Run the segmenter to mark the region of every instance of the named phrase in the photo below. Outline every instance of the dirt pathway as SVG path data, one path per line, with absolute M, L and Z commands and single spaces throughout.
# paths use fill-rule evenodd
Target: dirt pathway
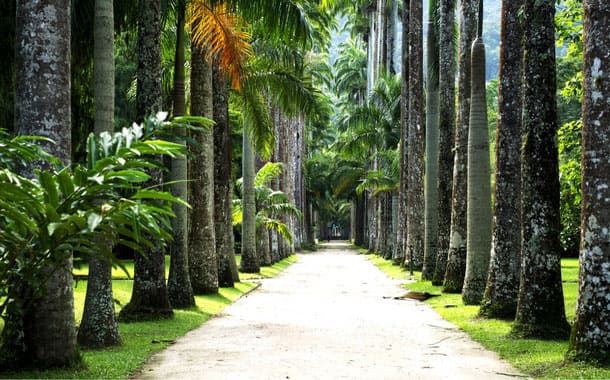
M 416 301 L 383 299 L 405 293 L 395 281 L 391 280 L 364 257 L 356 254 L 344 244 L 327 245 L 315 254 L 306 254 L 277 278 L 265 280 L 258 290 L 225 309 L 223 313 L 180 339 L 174 345 L 154 356 L 142 371 L 141 378 L 171 379 L 178 378 L 232 379 L 511 379 L 519 373 L 496 356 L 472 341 L 455 327 L 442 319 L 430 308 Z

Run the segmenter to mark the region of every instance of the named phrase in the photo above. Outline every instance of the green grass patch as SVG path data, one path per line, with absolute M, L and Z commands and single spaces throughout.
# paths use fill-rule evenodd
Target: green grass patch
M 284 270 L 290 265 L 298 260 L 298 255 L 292 255 L 276 263 L 271 266 L 261 267 L 259 273 L 239 273 L 240 278 L 244 280 L 260 279 L 269 278 L 273 277 L 280 273 Z M 241 255 L 236 255 L 237 265 L 240 266 L 241 260 Z
M 513 322 L 482 318 L 478 316 L 479 306 L 467 306 L 462 303 L 461 294 L 441 294 L 441 286 L 432 286 L 429 281 L 421 281 L 421 272 L 415 272 L 414 279 L 405 268 L 393 265 L 391 260 L 386 260 L 374 254 L 367 254 L 367 258 L 392 278 L 414 281 L 403 286 L 410 290 L 442 295 L 438 297 L 433 297 L 425 302 L 432 307 L 444 318 L 469 334 L 474 340 L 479 342 L 487 348 L 496 352 L 504 359 L 523 372 L 533 377 L 545 379 L 610 379 L 610 368 L 602 368 L 583 363 L 564 362 L 564 358 L 568 348 L 568 341 L 548 341 L 532 339 L 516 339 L 508 336 Z M 578 259 L 562 259 L 562 277 L 564 281 L 563 287 L 567 319 L 572 322 L 575 314 L 578 285 Z

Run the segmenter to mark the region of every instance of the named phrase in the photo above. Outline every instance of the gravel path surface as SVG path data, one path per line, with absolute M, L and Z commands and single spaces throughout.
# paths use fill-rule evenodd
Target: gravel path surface
M 263 281 L 260 288 L 227 308 L 219 315 L 177 341 L 174 345 L 152 357 L 141 372 L 140 379 L 200 378 L 208 380 L 223 379 L 502 379 L 521 377 L 516 370 L 437 315 L 431 308 L 417 301 L 384 299 L 404 293 L 396 281 L 391 280 L 362 255 L 358 255 L 345 244 L 332 243 L 315 253 L 301 255 L 298 261 L 276 278 Z

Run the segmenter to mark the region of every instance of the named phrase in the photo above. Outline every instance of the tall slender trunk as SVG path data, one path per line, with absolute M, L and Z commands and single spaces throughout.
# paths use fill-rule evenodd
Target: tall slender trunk
M 583 151 L 582 160 L 583 176 L 582 187 L 583 193 L 579 285 L 579 292 L 576 316 L 570 344 L 571 356 L 581 360 L 598 361 L 606 364 L 610 362 L 610 302 L 607 291 L 610 287 L 610 248 L 608 244 L 610 227 L 610 138 L 610 117 L 607 106 L 610 96 L 610 88 L 608 51 L 610 51 L 610 36 L 608 32 L 610 25 L 610 4 L 602 0 L 584 0 L 584 58 Z
M 525 17 L 523 126 L 524 136 L 522 148 L 522 252 L 519 297 L 513 333 L 519 336 L 558 339 L 568 336 L 570 327 L 566 320 L 560 266 L 561 249 L 559 239 L 560 226 L 559 211 L 559 173 L 558 169 L 556 87 L 554 25 L 555 2 L 551 0 L 525 0 Z
M 178 204 L 174 204 L 173 209 L 175 216 L 172 220 L 172 228 L 174 239 L 171 245 L 170 268 L 168 283 L 168 294 L 171 305 L 175 308 L 187 308 L 195 305 L 195 301 L 189 272 L 188 253 L 188 212 L 185 206 Z M 177 7 L 176 46 L 174 70 L 173 117 L 185 116 L 186 111 L 185 80 L 185 1 L 180 0 Z M 171 171 L 169 175 L 170 182 L 174 182 L 171 186 L 172 194 L 184 200 L 188 200 L 188 187 L 187 183 L 188 175 L 187 161 L 185 157 L 176 157 L 171 160 Z M 182 129 L 178 133 L 185 134 L 186 130 Z
M 214 131 L 214 208 L 216 251 L 218 259 L 218 278 L 220 287 L 232 287 L 235 281 L 239 282 L 239 278 L 235 256 L 233 240 L 232 209 L 232 186 L 231 175 L 232 153 L 231 130 L 228 113 L 229 109 L 228 103 L 229 97 L 225 74 L 219 68 L 217 64 L 213 66 L 213 89 L 214 97 L 213 101 L 215 126 Z
M 256 244 L 257 254 L 260 266 L 268 266 L 272 265 L 272 261 L 269 243 L 269 230 L 267 230 L 265 226 L 262 225 L 257 227 L 256 236 L 257 234 Z
M 162 104 L 161 63 L 160 49 L 161 45 L 160 12 L 160 0 L 145 1 L 141 0 L 138 3 L 138 46 L 137 95 L 136 99 L 138 118 L 143 119 L 146 115 L 160 111 Z M 163 247 L 157 246 L 146 251 L 144 255 L 135 254 L 134 261 L 134 282 L 131 300 L 120 312 L 119 319 L 123 321 L 134 321 L 169 318 L 173 315 L 168 296 L 165 278 L 165 253 Z M 154 170 L 150 173 L 152 178 L 149 185 L 156 185 L 161 183 L 162 175 L 160 170 Z
M 214 138 L 212 129 L 208 128 L 201 132 L 197 132 L 195 137 L 199 145 L 191 161 L 191 177 L 189 199 L 192 208 L 191 213 L 188 245 L 189 249 L 189 267 L 192 286 L 195 294 L 216 294 L 218 290 L 218 270 L 214 221 Z M 206 61 L 203 53 L 192 41 L 191 56 L 191 115 L 196 116 L 202 116 L 213 119 L 213 88 L 212 69 L 210 63 Z
M 258 257 L 256 251 L 256 224 L 255 220 L 256 210 L 254 188 L 254 179 L 255 175 L 254 162 L 255 158 L 253 146 L 247 131 L 244 129 L 243 136 L 242 169 L 243 173 L 242 194 L 243 198 L 242 203 L 243 214 L 242 221 L 242 234 L 241 257 L 240 271 L 246 273 L 258 273 L 260 270 Z
M 395 248 L 393 255 L 393 261 L 396 263 L 403 263 L 405 259 L 407 215 L 407 195 L 408 163 L 408 101 L 409 97 L 408 86 L 409 60 L 409 44 L 408 46 L 410 5 L 409 1 L 403 1 L 403 7 L 401 16 L 402 20 L 401 72 L 400 127 L 400 146 L 399 144 L 400 158 L 399 189 L 397 233 Z
M 490 178 L 489 145 L 485 77 L 485 47 L 483 39 L 479 36 L 472 45 L 472 84 L 470 122 L 468 145 L 468 162 L 467 241 L 467 255 L 466 272 L 462 294 L 462 298 L 465 304 L 478 305 L 482 299 L 488 274 L 491 243 L 491 199 Z M 478 18 L 483 18 L 481 13 Z
M 480 314 L 491 318 L 514 318 L 517 305 L 520 263 L 521 228 L 515 228 L 515 223 L 520 223 L 521 201 L 520 195 L 521 179 L 521 160 L 520 156 L 521 142 L 521 117 L 522 105 L 519 101 L 522 97 L 522 46 L 523 26 L 519 14 L 523 6 L 523 1 L 504 0 L 502 6 L 502 22 L 498 103 L 498 116 L 497 129 L 493 227 L 491 257 L 491 261 L 484 299 L 481 306 Z
M 424 251 L 424 185 L 423 181 L 424 161 L 424 130 L 423 107 L 423 29 L 422 25 L 423 11 L 423 0 L 411 0 L 410 8 L 409 63 L 409 118 L 408 141 L 408 180 L 407 202 L 408 206 L 407 213 L 407 245 L 406 258 L 409 262 L 410 268 L 418 270 L 422 268 Z
M 114 300 L 112 290 L 112 270 L 110 262 L 90 256 L 89 261 L 89 269 L 85 302 L 82 319 L 78 331 L 77 340 L 80 346 L 100 348 L 121 343 L 114 307 Z M 112 133 L 114 129 L 114 22 L 113 4 L 111 0 L 95 0 L 94 43 L 94 64 L 95 134 L 98 135 L 103 132 Z M 112 245 L 100 238 L 100 247 L 111 251 Z
M 453 193 L 449 248 L 443 291 L 451 293 L 461 293 L 466 269 L 467 202 L 467 147 L 469 122 L 471 87 L 471 59 L 470 55 L 472 43 L 476 37 L 476 27 L 478 0 L 464 0 L 460 2 L 459 15 L 460 32 L 459 41 L 458 64 L 458 110 L 455 137 L 455 142 L 453 180 Z
M 439 53 L 438 30 L 436 22 L 433 18 L 437 7 L 436 1 L 431 1 L 428 18 L 427 49 L 427 60 L 428 64 L 427 77 L 427 82 L 425 150 L 425 206 L 424 215 L 425 219 L 424 250 L 424 257 L 422 273 L 422 280 L 432 280 L 436 264 L 438 237 L 438 168 L 439 134 L 439 77 L 438 73 L 439 61 Z
M 455 134 L 455 28 L 455 0 L 440 0 L 439 56 L 439 91 L 440 95 L 439 108 L 439 150 L 437 159 L 439 180 L 438 185 L 438 229 L 437 258 L 432 283 L 434 285 L 442 285 L 444 280 L 449 247 L 451 219 L 451 206 L 454 158 L 453 150 Z

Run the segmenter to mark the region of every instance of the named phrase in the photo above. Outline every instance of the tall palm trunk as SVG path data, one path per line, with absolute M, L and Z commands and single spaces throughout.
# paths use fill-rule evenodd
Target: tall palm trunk
M 402 263 L 405 261 L 407 214 L 407 200 L 408 158 L 408 101 L 409 97 L 408 84 L 409 62 L 409 44 L 408 46 L 410 5 L 409 1 L 403 1 L 403 7 L 401 16 L 402 20 L 401 72 L 400 127 L 400 141 L 399 145 L 400 157 L 399 190 L 396 242 L 392 260 L 396 263 Z
M 89 261 L 89 268 L 86 297 L 83 314 L 77 337 L 79 345 L 85 347 L 105 347 L 121 343 L 114 307 L 114 301 L 112 289 L 112 270 L 110 262 L 90 256 Z M 112 133 L 114 128 L 114 21 L 113 4 L 111 0 L 95 0 L 94 45 L 94 64 L 95 130 L 96 135 L 105 132 Z M 100 248 L 110 250 L 112 245 L 100 238 Z
M 242 194 L 243 198 L 242 203 L 243 214 L 242 219 L 242 235 L 241 256 L 240 271 L 244 273 L 258 273 L 260 269 L 258 257 L 256 251 L 256 212 L 254 183 L 255 171 L 254 164 L 255 158 L 253 146 L 247 131 L 245 129 L 243 133 L 242 174 L 243 179 L 242 186 Z
M 443 291 L 451 293 L 461 293 L 466 269 L 467 202 L 467 147 L 469 122 L 471 87 L 471 59 L 470 55 L 472 44 L 476 36 L 477 14 L 478 0 L 464 0 L 460 2 L 459 17 L 460 30 L 458 60 L 458 109 L 455 138 L 453 188 L 449 249 Z
M 69 165 L 71 159 L 70 100 L 70 2 L 66 0 L 52 0 L 44 1 L 18 0 L 16 4 L 16 51 L 15 55 L 16 77 L 15 100 L 15 126 L 19 135 L 41 135 L 54 140 L 56 144 L 45 144 L 45 148 L 60 159 L 63 164 Z M 9 315 L 3 333 L 12 335 L 3 340 L 2 356 L 6 364 L 18 366 L 25 364 L 46 367 L 69 365 L 78 360 L 75 335 L 72 278 L 72 256 L 43 269 L 48 279 L 43 285 L 45 294 L 34 301 L 34 305 L 22 315 Z M 48 169 L 44 163 L 37 163 L 38 169 Z M 26 175 L 31 175 L 34 168 L 29 168 Z
M 424 215 L 425 219 L 424 250 L 424 257 L 422 273 L 422 280 L 432 280 L 436 263 L 438 239 L 438 165 L 439 137 L 439 77 L 438 73 L 439 61 L 438 25 L 435 19 L 435 14 L 437 10 L 437 1 L 433 0 L 429 4 L 427 42 L 427 60 L 428 64 L 427 77 L 427 82 L 425 150 L 425 206 Z
M 174 240 L 171 246 L 170 269 L 168 283 L 168 293 L 171 304 L 174 308 L 186 308 L 196 305 L 189 273 L 188 252 L 188 212 L 185 206 L 178 204 L 173 204 L 173 210 L 176 216 L 172 220 L 172 227 Z M 185 2 L 180 0 L 177 7 L 176 47 L 174 70 L 173 117 L 185 116 L 186 111 L 185 80 Z M 171 171 L 169 175 L 170 182 L 174 182 L 171 189 L 174 196 L 188 200 L 188 186 L 186 180 L 189 178 L 186 157 L 176 157 L 171 160 Z M 185 134 L 186 130 L 180 130 L 180 134 Z
M 451 218 L 451 204 L 453 176 L 454 156 L 453 151 L 455 131 L 455 29 L 455 0 L 440 0 L 439 53 L 439 91 L 440 95 L 439 108 L 439 133 L 438 172 L 439 179 L 438 186 L 438 227 L 437 258 L 432 283 L 434 285 L 441 285 L 444 281 L 449 245 Z
M 161 46 L 160 11 L 160 0 L 152 0 L 148 1 L 140 0 L 138 4 L 138 46 L 137 95 L 136 99 L 138 118 L 142 119 L 148 114 L 159 111 L 162 105 L 161 62 L 160 50 Z M 125 321 L 133 321 L 168 318 L 173 315 L 168 296 L 165 278 L 165 253 L 163 248 L 155 247 L 146 251 L 144 255 L 135 254 L 134 261 L 134 282 L 131 300 L 120 312 L 119 319 Z M 162 174 L 158 169 L 151 172 L 152 179 L 148 185 L 156 185 L 162 182 Z
M 610 96 L 609 63 L 607 57 L 610 50 L 610 36 L 608 32 L 610 25 L 610 4 L 602 0 L 586 0 L 584 6 L 584 66 L 583 145 L 582 165 L 583 171 L 583 197 L 578 306 L 570 346 L 572 356 L 580 359 L 610 363 L 610 302 L 607 291 L 610 287 L 610 248 L 608 244 L 610 225 L 610 144 L 610 117 L 607 106 Z
M 423 264 L 424 248 L 424 185 L 423 181 L 424 161 L 424 130 L 423 107 L 423 40 L 422 36 L 423 30 L 422 24 L 423 10 L 423 0 L 411 0 L 410 7 L 409 47 L 410 51 L 409 58 L 409 113 L 408 146 L 407 223 L 407 233 L 406 258 L 409 262 L 410 268 L 420 270 Z
M 559 239 L 560 226 L 559 211 L 559 179 L 557 141 L 556 137 L 557 127 L 554 27 L 555 2 L 551 0 L 526 0 L 524 11 L 525 19 L 523 128 L 524 134 L 522 149 L 522 252 L 519 297 L 513 332 L 518 336 L 558 339 L 568 336 L 570 327 L 566 320 L 560 266 L 561 249 Z
M 216 251 L 218 259 L 218 278 L 220 287 L 232 287 L 235 282 L 240 282 L 235 257 L 232 218 L 232 188 L 231 173 L 232 153 L 231 128 L 229 122 L 228 107 L 229 94 L 225 75 L 219 68 L 217 64 L 213 66 L 213 87 L 214 97 L 213 101 L 215 126 L 214 127 L 214 208 Z
M 488 273 L 491 244 L 491 203 L 489 149 L 485 76 L 485 47 L 482 37 L 483 2 L 480 0 L 479 19 L 479 35 L 472 47 L 471 74 L 471 100 L 470 123 L 468 141 L 467 214 L 467 255 L 466 272 L 462 294 L 462 298 L 465 304 L 478 305 L 482 300 Z
M 523 26 L 519 16 L 524 1 L 504 0 L 502 6 L 502 19 L 500 75 L 498 97 L 498 118 L 497 127 L 493 230 L 492 239 L 491 262 L 484 298 L 479 314 L 494 318 L 514 318 L 517 302 L 520 266 L 521 229 L 514 225 L 520 221 L 521 203 L 520 195 L 521 177 L 521 161 L 520 157 L 521 139 L 521 102 L 514 100 L 522 98 L 522 46 Z
M 214 222 L 214 143 L 213 132 L 211 128 L 197 133 L 195 137 L 199 146 L 190 163 L 191 177 L 189 199 L 192 208 L 191 213 L 188 245 L 189 249 L 189 267 L 192 286 L 195 294 L 216 294 L 218 290 L 218 270 Z M 206 60 L 202 51 L 192 42 L 191 77 L 191 115 L 196 116 L 202 116 L 213 119 L 213 87 L 212 68 Z

